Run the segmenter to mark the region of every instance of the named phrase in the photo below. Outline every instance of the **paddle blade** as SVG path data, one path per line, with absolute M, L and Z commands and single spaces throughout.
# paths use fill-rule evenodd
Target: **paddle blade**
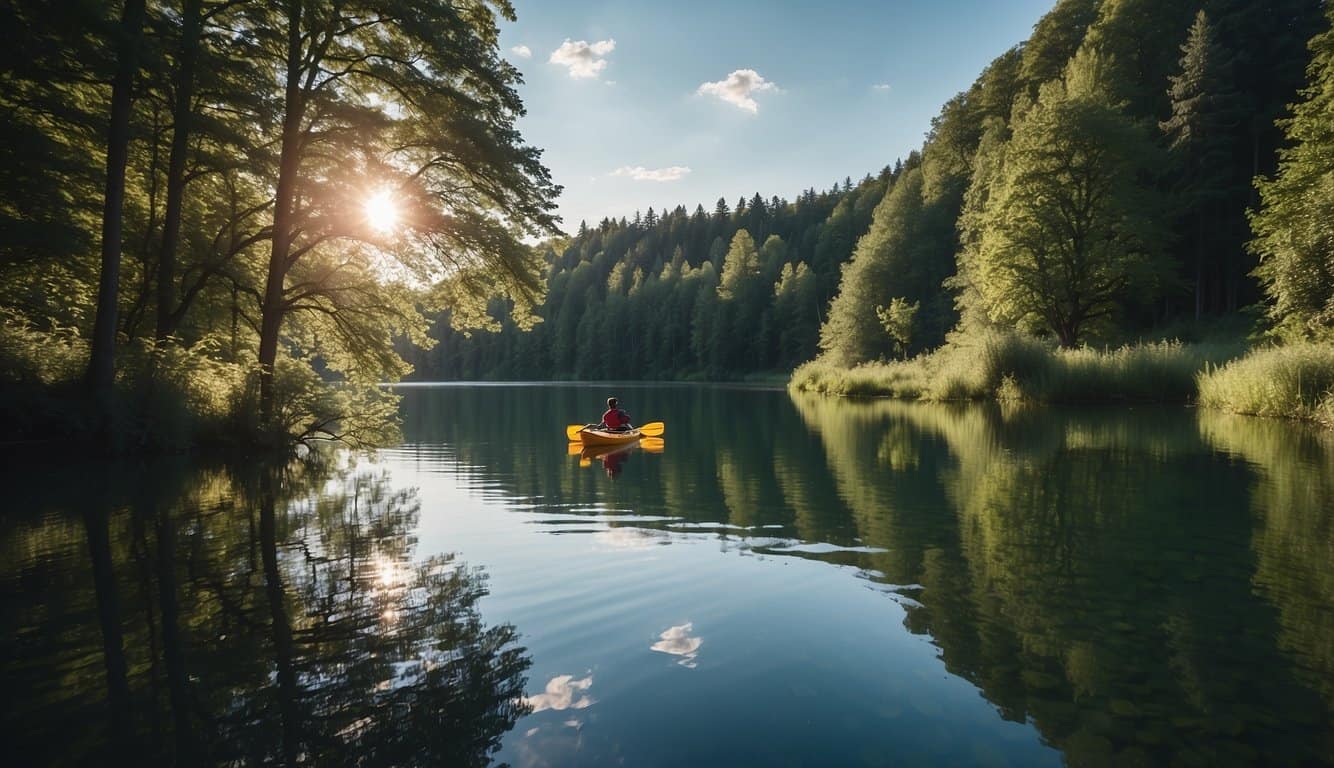
M 566 431 L 568 440 L 573 441 L 579 440 L 578 434 L 586 427 L 582 424 L 572 424 L 567 426 Z
M 580 455 L 583 448 L 582 442 L 570 442 L 567 446 L 567 456 L 573 456 Z
M 640 426 L 639 430 L 641 434 L 647 437 L 658 437 L 665 433 L 665 426 L 664 422 L 659 421 L 657 422 L 651 422 Z
M 642 450 L 649 453 L 662 453 L 665 449 L 665 442 L 662 438 L 654 437 L 646 437 L 641 440 L 639 444 Z
M 586 468 L 592 466 L 592 459 L 586 456 L 580 458 L 579 465 L 582 468 Z

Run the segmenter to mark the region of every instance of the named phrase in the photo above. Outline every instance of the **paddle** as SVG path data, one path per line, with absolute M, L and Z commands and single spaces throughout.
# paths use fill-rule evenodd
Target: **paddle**
M 571 441 L 579 440 L 578 435 L 586 429 L 597 426 L 596 424 L 591 424 L 583 425 L 573 424 L 567 426 L 566 430 L 567 438 Z
M 638 428 L 642 435 L 646 437 L 658 437 L 665 433 L 665 422 L 658 421 L 645 424 Z M 590 424 L 584 425 L 572 424 L 567 426 L 566 430 L 567 438 L 571 441 L 579 440 L 578 435 L 585 430 L 597 426 L 596 424 Z

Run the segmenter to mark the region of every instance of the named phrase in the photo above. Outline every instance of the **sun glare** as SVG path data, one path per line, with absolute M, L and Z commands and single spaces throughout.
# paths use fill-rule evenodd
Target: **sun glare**
M 396 202 L 387 190 L 381 190 L 365 201 L 364 211 L 367 222 L 372 228 L 383 234 L 388 234 L 396 228 L 400 217 L 400 213 Z

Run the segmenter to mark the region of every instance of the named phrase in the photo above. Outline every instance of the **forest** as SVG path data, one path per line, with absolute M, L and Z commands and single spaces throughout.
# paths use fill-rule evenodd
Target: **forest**
M 524 107 L 516 91 L 521 75 L 498 53 L 499 23 L 515 14 L 506 1 L 464 3 L 204 0 L 53 3 L 7 0 L 0 4 L 0 170 L 0 412 L 16 445 L 89 441 L 114 451 L 173 449 L 209 441 L 283 447 L 294 438 L 379 444 L 393 434 L 395 400 L 378 385 L 410 371 L 389 340 L 426 344 L 430 317 L 446 306 L 459 324 L 484 317 L 486 295 L 507 296 L 520 315 L 542 295 L 542 264 L 529 242 L 558 234 L 554 207 L 560 188 L 514 126 Z
M 855 183 L 849 178 L 825 191 L 807 190 L 793 203 L 780 198 L 740 197 L 733 208 L 721 197 L 709 212 L 699 205 L 691 213 L 681 206 L 624 220 L 604 219 L 593 228 L 583 221 L 566 247 L 546 249 L 547 295 L 536 311 L 542 323 L 525 328 L 509 318 L 509 304 L 493 299 L 490 309 L 500 329 L 481 333 L 456 330 L 447 322 L 436 323 L 432 334 L 440 343 L 416 354 L 414 377 L 424 379 L 724 379 L 790 369 L 816 355 L 823 309 L 837 290 L 840 265 L 846 262 L 887 188 L 916 160 L 915 156 Z
M 504 0 L 463 3 L 206 0 L 44 3 L 0 1 L 0 380 L 0 412 L 16 445 L 95 439 L 114 450 L 174 448 L 215 440 L 268 445 L 309 438 L 373 444 L 393 438 L 395 398 L 379 384 L 400 379 L 789 379 L 796 390 L 934 399 L 987 398 L 1044 401 L 1163 399 L 1334 422 L 1334 10 L 1318 0 L 1062 0 L 938 112 L 920 148 L 863 177 L 787 198 L 757 193 L 576 224 L 556 219 L 559 185 L 518 131 L 520 72 L 499 53 L 499 25 L 515 13 Z
M 796 372 L 794 387 L 819 391 L 955 399 L 998 395 L 1037 400 L 1150 399 L 1197 400 L 1244 412 L 1331 417 L 1334 402 L 1319 396 L 1334 386 L 1334 353 L 1327 344 L 1334 324 L 1334 135 L 1334 52 L 1329 9 L 1316 0 L 1256 3 L 1232 1 L 1059 0 L 1026 40 L 998 57 L 936 116 L 921 148 L 859 183 L 802 192 L 794 202 L 761 194 L 690 211 L 682 205 L 581 226 L 568 243 L 553 243 L 545 255 L 549 291 L 532 327 L 505 321 L 498 332 L 470 333 L 435 324 L 436 347 L 411 356 L 420 379 L 738 379 Z M 1275 402 L 1255 394 L 1267 379 L 1290 391 Z M 499 299 L 489 309 L 499 319 L 509 307 Z

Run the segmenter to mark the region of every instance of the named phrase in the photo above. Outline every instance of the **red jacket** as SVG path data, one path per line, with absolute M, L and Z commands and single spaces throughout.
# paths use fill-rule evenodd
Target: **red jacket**
M 631 423 L 629 416 L 625 411 L 619 408 L 614 408 L 606 411 L 602 416 L 602 422 L 610 429 L 616 429 L 627 426 Z

